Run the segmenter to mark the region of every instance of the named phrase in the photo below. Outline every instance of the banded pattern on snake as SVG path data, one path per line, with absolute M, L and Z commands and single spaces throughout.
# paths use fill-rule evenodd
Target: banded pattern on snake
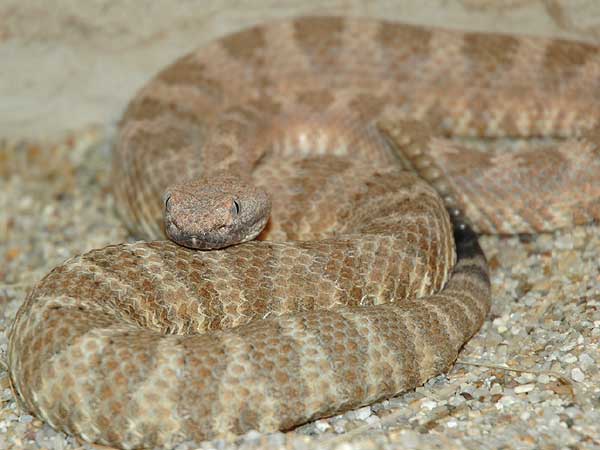
M 184 440 L 229 436 L 253 429 L 265 431 L 284 429 L 409 390 L 450 367 L 462 346 L 479 328 L 491 304 L 487 266 L 474 234 L 458 214 L 451 218 L 445 210 L 464 211 L 477 231 L 489 233 L 535 232 L 583 223 L 600 217 L 599 107 L 600 48 L 589 44 L 558 40 L 430 29 L 374 20 L 327 17 L 307 17 L 256 27 L 225 37 L 175 62 L 152 79 L 132 100 L 121 122 L 114 155 L 114 189 L 121 216 L 134 234 L 152 242 L 113 245 L 73 258 L 56 268 L 34 288 L 19 311 L 10 335 L 9 360 L 13 389 L 22 406 L 57 428 L 94 442 L 125 448 L 172 446 Z M 507 154 L 482 154 L 462 146 L 455 138 L 553 138 L 553 147 Z M 163 240 L 165 230 L 186 246 L 213 248 L 229 245 L 225 231 L 246 242 L 217 250 L 195 251 Z M 162 216 L 165 205 L 169 221 L 165 228 Z

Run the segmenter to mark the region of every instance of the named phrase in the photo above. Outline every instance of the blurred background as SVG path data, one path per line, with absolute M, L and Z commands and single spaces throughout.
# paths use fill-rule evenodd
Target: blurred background
M 277 18 L 306 14 L 341 14 L 378 17 L 413 23 L 486 31 L 490 30 L 595 39 L 600 34 L 600 3 L 596 0 L 296 0 L 197 0 L 175 1 L 130 0 L 124 3 L 107 0 L 56 0 L 49 2 L 2 0 L 0 4 L 0 139 L 59 139 L 69 132 L 76 132 L 90 126 L 104 127 L 115 122 L 127 101 L 141 84 L 160 68 L 178 56 L 218 36 L 258 23 Z

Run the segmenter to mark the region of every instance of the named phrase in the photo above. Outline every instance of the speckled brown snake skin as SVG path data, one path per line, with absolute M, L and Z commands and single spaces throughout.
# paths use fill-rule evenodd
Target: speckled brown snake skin
M 272 193 L 271 219 L 259 240 L 212 251 L 193 251 L 165 241 L 112 245 L 71 259 L 48 274 L 30 293 L 18 314 L 10 336 L 9 363 L 14 391 L 22 406 L 55 427 L 97 443 L 126 448 L 172 446 L 183 441 L 232 436 L 250 430 L 287 430 L 301 423 L 389 397 L 416 386 L 450 367 L 463 344 L 478 330 L 490 306 L 487 267 L 474 234 L 455 219 L 456 254 L 449 217 L 440 198 L 429 185 L 399 167 L 417 172 L 441 193 L 446 206 L 463 210 L 478 232 L 490 233 L 536 232 L 600 218 L 600 166 L 598 154 L 600 107 L 600 47 L 568 41 L 436 30 L 371 20 L 331 18 L 303 18 L 250 29 L 225 37 L 181 59 L 158 74 L 132 100 L 121 123 L 114 156 L 114 188 L 121 215 L 137 237 L 162 239 L 162 192 L 171 183 L 221 170 L 251 178 Z M 469 138 L 526 140 L 549 144 L 508 153 L 482 153 L 467 146 Z

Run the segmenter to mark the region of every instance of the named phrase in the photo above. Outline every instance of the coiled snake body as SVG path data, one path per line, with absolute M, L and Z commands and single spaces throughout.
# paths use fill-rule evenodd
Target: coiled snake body
M 382 399 L 414 387 L 450 367 L 463 344 L 478 330 L 489 308 L 489 282 L 485 260 L 470 229 L 455 217 L 456 251 L 447 208 L 463 210 L 480 233 L 534 232 L 581 223 L 600 217 L 598 143 L 600 55 L 598 46 L 568 41 L 428 29 L 374 20 L 308 17 L 252 28 L 223 38 L 175 62 L 152 79 L 132 100 L 121 123 L 114 156 L 114 189 L 121 216 L 134 234 L 151 242 L 113 245 L 71 259 L 48 274 L 30 293 L 17 316 L 9 342 L 10 377 L 21 405 L 57 428 L 94 442 L 125 448 L 172 446 L 179 442 L 234 435 L 253 429 L 264 431 L 282 429 Z M 206 227 L 216 230 L 218 245 L 221 230 L 260 209 L 242 188 L 248 181 L 271 194 L 271 217 L 258 239 L 218 250 L 194 251 L 163 240 L 163 205 L 180 208 L 172 226 L 175 232 L 185 222 L 204 237 Z M 482 154 L 461 146 L 452 136 L 488 138 L 554 138 L 553 147 L 506 154 Z M 259 232 L 264 222 L 252 222 L 252 233 L 238 230 L 242 241 Z M 179 187 L 163 195 L 169 185 L 198 177 L 202 181 Z M 442 194 L 443 201 L 429 185 L 401 167 L 417 172 Z

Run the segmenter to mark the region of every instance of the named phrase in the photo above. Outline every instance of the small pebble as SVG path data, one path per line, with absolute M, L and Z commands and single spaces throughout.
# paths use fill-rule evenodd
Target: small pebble
M 33 420 L 34 419 L 33 416 L 29 415 L 24 415 L 20 417 L 19 420 L 20 423 L 31 423 Z
M 328 421 L 324 420 L 319 420 L 314 423 L 315 428 L 320 432 L 324 432 L 332 428 Z
M 335 423 L 333 425 L 334 431 L 339 434 L 346 432 L 346 426 L 348 422 L 345 420 L 343 419 L 342 419 L 335 421 Z
M 358 408 L 360 409 L 350 411 L 344 415 L 349 419 L 352 420 L 364 420 L 369 417 L 372 413 L 371 407 L 369 406 L 365 406 L 367 407 Z
M 585 377 L 585 374 L 579 368 L 575 368 L 571 370 L 571 377 L 574 381 L 579 382 L 580 382 L 584 381 Z
M 262 436 L 263 435 L 259 432 L 255 430 L 251 430 L 247 432 L 242 436 L 242 440 L 245 442 L 256 442 L 260 440 Z
M 431 410 L 432 410 L 437 406 L 437 402 L 431 400 L 427 400 L 423 402 L 422 402 L 421 406 L 426 409 Z
M 515 386 L 514 391 L 516 394 L 526 393 L 531 391 L 535 388 L 535 384 L 525 384 L 523 385 Z
M 502 386 L 500 384 L 496 383 L 494 383 L 490 390 L 490 394 L 494 395 L 498 394 L 502 394 L 503 390 Z
M 582 353 L 579 357 L 579 361 L 583 370 L 585 370 L 593 367 L 597 365 L 596 364 L 595 360 L 586 353 Z
M 541 374 L 537 376 L 537 381 L 542 384 L 546 384 L 550 382 L 550 378 L 549 375 L 545 374 Z
M 496 408 L 501 409 L 512 404 L 516 403 L 518 400 L 514 396 L 506 394 L 501 397 L 496 403 Z

